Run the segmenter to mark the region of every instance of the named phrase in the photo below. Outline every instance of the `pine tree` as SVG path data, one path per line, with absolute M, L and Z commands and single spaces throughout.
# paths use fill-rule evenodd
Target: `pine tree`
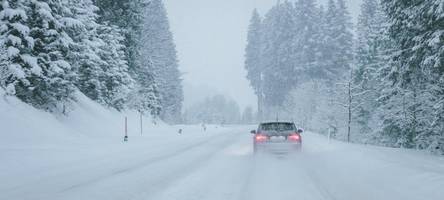
M 263 22 L 264 33 L 263 38 L 264 44 L 262 53 L 263 61 L 263 76 L 262 80 L 263 84 L 264 100 L 264 113 L 273 113 L 278 112 L 290 91 L 297 82 L 297 75 L 301 72 L 296 68 L 294 66 L 295 56 L 295 51 L 293 43 L 295 39 L 294 30 L 296 24 L 295 19 L 295 12 L 293 4 L 286 1 L 284 3 L 276 4 L 267 14 Z
M 390 42 L 387 36 L 388 25 L 386 16 L 383 12 L 378 0 L 365 0 L 361 7 L 361 13 L 358 20 L 357 30 L 356 57 L 356 66 L 353 73 L 354 85 L 358 86 L 356 93 L 361 94 L 355 99 L 359 102 L 359 106 L 355 115 L 357 122 L 358 130 L 357 132 L 363 135 L 362 139 L 369 140 L 373 137 L 372 134 L 375 130 L 376 122 L 376 115 L 375 108 L 379 107 L 379 102 L 377 100 L 381 95 L 380 91 L 386 86 L 381 84 L 383 80 L 379 74 L 380 74 L 388 61 L 385 55 L 390 51 L 388 49 Z
M 319 78 L 321 73 L 319 73 L 320 69 L 317 61 L 317 55 L 320 43 L 319 38 L 320 40 L 320 23 L 319 12 L 314 0 L 298 0 L 295 4 L 295 34 L 293 43 L 295 51 L 295 71 L 298 71 L 298 79 L 308 79 Z
M 34 0 L 30 2 L 29 19 L 27 23 L 32 28 L 29 34 L 35 40 L 33 49 L 30 54 L 35 55 L 37 62 L 41 69 L 43 76 L 31 80 L 30 83 L 33 89 L 25 94 L 21 91 L 16 94 L 20 99 L 37 107 L 46 110 L 66 113 L 66 107 L 71 101 L 75 99 L 74 94 L 76 89 L 74 85 L 74 71 L 68 62 L 68 53 L 73 40 L 69 36 L 65 31 L 68 27 L 72 25 L 72 19 L 68 17 L 61 1 L 55 0 L 46 0 L 44 1 Z
M 63 6 L 69 11 L 70 22 L 72 25 L 65 31 L 70 35 L 73 40 L 73 42 L 70 48 L 69 56 L 72 67 L 76 70 L 77 75 L 76 85 L 82 93 L 91 99 L 104 105 L 104 98 L 101 91 L 104 86 L 100 78 L 104 73 L 103 69 L 100 67 L 105 65 L 103 60 L 97 54 L 99 46 L 104 45 L 103 41 L 98 38 L 97 29 L 98 25 L 96 22 L 98 17 L 96 13 L 98 9 L 90 0 L 71 0 L 65 1 Z
M 323 45 L 323 58 L 321 64 L 325 72 L 324 79 L 330 80 L 334 78 L 340 74 L 342 70 L 336 68 L 334 59 L 336 55 L 335 54 L 338 50 L 337 43 L 335 39 L 336 37 L 336 30 L 333 28 L 336 26 L 337 10 L 337 6 L 334 0 L 329 0 L 327 9 L 326 10 L 323 21 L 324 21 L 324 27 L 323 34 L 324 38 Z
M 343 80 L 350 80 L 350 71 L 353 61 L 353 41 L 352 26 L 347 8 L 343 0 L 333 1 L 335 0 L 330 0 L 323 20 L 323 26 L 321 34 L 326 38 L 322 41 L 320 50 L 322 57 L 318 64 L 322 68 L 323 84 L 327 84 L 321 88 L 324 89 L 322 100 L 323 99 L 321 107 L 325 116 L 323 119 L 324 123 L 328 124 L 330 132 L 334 135 L 336 135 L 348 132 L 348 127 L 350 119 L 347 115 L 351 111 L 348 109 L 344 110 L 344 105 L 349 108 L 350 104 L 349 85 L 348 81 L 344 82 Z
M 424 109 L 423 117 L 426 120 L 420 118 L 421 124 L 425 124 L 426 127 L 421 131 L 417 137 L 416 147 L 422 149 L 428 149 L 437 152 L 444 153 L 444 135 L 443 131 L 444 127 L 444 112 L 442 109 L 444 102 L 444 85 L 442 84 L 444 79 L 444 37 L 444 3 L 440 0 L 426 1 L 417 7 L 419 11 L 415 18 L 417 19 L 416 23 L 421 23 L 422 25 L 419 35 L 413 39 L 418 43 L 415 47 L 417 47 L 415 54 L 416 58 L 421 61 L 421 65 L 427 77 L 427 84 L 423 87 L 426 91 L 419 100 L 423 105 L 422 111 Z M 430 111 L 434 112 L 433 118 L 429 116 Z
M 328 26 L 327 22 L 330 20 L 327 16 L 326 9 L 322 5 L 318 8 L 318 12 L 317 14 L 318 18 L 317 25 L 317 32 L 314 36 L 315 40 L 317 43 L 316 54 L 314 55 L 316 60 L 316 69 L 312 72 L 309 73 L 321 80 L 327 80 L 331 74 L 329 67 L 329 60 L 331 60 L 331 51 L 330 46 L 328 42 L 332 40 L 328 36 Z
M 399 130 L 397 144 L 404 147 L 431 148 L 433 149 L 442 147 L 442 143 L 438 138 L 442 137 L 442 125 L 436 122 L 440 121 L 441 116 L 439 112 L 435 112 L 435 108 L 439 103 L 442 98 L 442 91 L 435 85 L 438 85 L 443 73 L 442 67 L 443 65 L 443 26 L 442 1 L 437 0 L 418 2 L 413 2 L 396 0 L 392 1 L 383 0 L 382 2 L 391 22 L 389 34 L 395 45 L 398 50 L 392 56 L 392 68 L 388 77 L 393 84 L 394 88 L 401 93 L 403 100 L 402 109 L 404 114 L 404 118 L 400 120 L 395 120 L 390 117 L 386 117 L 387 127 L 394 126 Z M 438 117 L 430 117 L 431 111 L 436 113 Z M 435 129 L 429 127 L 440 127 Z
M 28 103 L 32 103 L 32 93 L 35 86 L 33 85 L 35 81 L 43 76 L 41 67 L 37 64 L 37 60 L 32 51 L 34 47 L 34 39 L 30 35 L 30 29 L 27 23 L 29 17 L 27 13 L 30 11 L 29 2 L 22 0 L 2 0 L 0 7 L 0 47 L 2 50 L 0 57 L 0 86 L 6 90 L 9 95 L 16 95 L 22 100 Z
M 153 70 L 153 61 L 145 62 L 141 58 L 141 54 L 143 46 L 142 38 L 145 15 L 146 10 L 151 1 L 149 0 L 124 0 L 120 1 L 110 0 L 96 0 L 96 4 L 100 9 L 98 13 L 99 15 L 98 24 L 108 24 L 114 26 L 118 26 L 124 36 L 125 58 L 128 65 L 130 75 L 135 82 L 135 85 L 130 95 L 129 107 L 137 110 L 143 113 L 160 114 L 161 107 L 160 100 L 160 94 L 158 90 L 158 85 L 155 81 L 155 76 Z
M 129 95 L 128 99 L 128 103 L 129 107 L 133 109 L 138 111 L 143 114 L 149 114 L 155 117 L 159 116 L 162 107 L 161 106 L 159 101 L 159 97 L 158 90 L 155 85 L 150 84 L 149 86 L 139 85 L 141 84 L 136 82 L 136 84 L 133 89 Z
M 334 17 L 335 22 L 333 26 L 334 34 L 336 34 L 336 37 L 334 37 L 335 44 L 337 45 L 337 50 L 335 57 L 334 65 L 340 70 L 346 71 L 351 69 L 351 65 L 353 61 L 353 25 L 351 21 L 351 17 L 344 0 L 338 0 L 337 3 L 338 4 L 337 8 L 337 12 L 335 18 Z
M 414 138 L 416 137 L 417 133 L 413 126 L 416 124 L 416 117 L 413 117 L 417 110 L 417 104 L 412 102 L 416 101 L 417 92 L 412 95 L 410 91 L 417 91 L 418 79 L 422 76 L 418 70 L 412 67 L 416 67 L 418 63 L 413 66 L 412 63 L 407 63 L 413 52 L 408 52 L 408 54 L 393 54 L 392 63 L 392 69 L 389 75 L 389 81 L 396 83 L 395 89 L 388 90 L 390 93 L 386 97 L 390 106 L 388 111 L 398 115 L 390 115 L 384 116 L 384 133 L 389 135 L 393 141 L 393 145 L 410 148 L 414 146 Z M 410 29 L 400 31 L 406 27 L 408 16 L 404 13 L 395 13 L 391 11 L 389 5 L 385 4 L 388 15 L 393 20 L 398 20 L 400 23 L 390 27 L 390 37 L 394 40 L 397 50 L 402 50 L 413 46 L 413 44 L 407 40 L 417 34 Z M 410 77 L 400 76 L 400 73 L 404 73 Z M 396 5 L 397 7 L 402 9 L 408 7 L 401 7 L 401 5 Z M 398 4 L 399 2 L 394 1 L 390 3 Z
M 262 79 L 263 72 L 262 57 L 262 49 L 263 45 L 262 36 L 264 30 L 262 28 L 262 19 L 256 8 L 253 12 L 248 31 L 247 44 L 245 51 L 245 68 L 247 71 L 247 77 L 258 99 L 258 116 L 261 121 L 263 114 L 263 105 L 264 99 Z
M 353 59 L 353 39 L 351 18 L 346 6 L 344 0 L 339 0 L 336 2 L 333 0 L 328 1 L 328 7 L 325 16 L 325 30 L 324 37 L 325 35 L 324 50 L 325 48 L 324 55 L 323 64 L 325 68 L 325 72 L 327 79 L 332 80 L 337 80 L 341 75 L 346 73 L 351 67 Z
M 144 13 L 151 0 L 121 0 L 117 1 L 113 0 L 96 0 L 96 4 L 100 9 L 98 13 L 99 15 L 99 23 L 109 23 L 117 26 L 124 30 L 126 51 L 126 56 L 130 67 L 131 73 L 137 73 L 137 68 L 140 68 L 138 61 L 139 61 L 141 44 L 141 39 L 143 27 Z
M 97 54 L 106 63 L 100 67 L 103 69 L 103 73 L 100 77 L 100 81 L 102 82 L 102 90 L 101 92 L 105 105 L 112 107 L 118 110 L 122 110 L 126 108 L 126 103 L 131 92 L 134 88 L 135 83 L 129 73 L 129 67 L 125 55 L 125 47 L 123 44 L 124 38 L 119 27 L 102 24 L 96 29 L 100 40 L 104 42 L 99 47 Z M 151 99 L 155 97 L 147 97 Z
M 176 49 L 170 29 L 166 11 L 162 0 L 152 0 L 150 4 L 147 6 L 142 38 L 142 42 L 144 47 L 141 53 L 141 65 L 152 64 L 151 66 L 154 73 L 154 77 L 160 92 L 162 109 L 161 118 L 167 122 L 174 123 L 179 123 L 182 109 L 183 96 L 181 74 L 178 68 L 178 62 Z
M 76 70 L 77 74 L 76 86 L 87 96 L 93 100 L 106 106 L 115 108 L 119 110 L 124 109 L 124 104 L 130 89 L 132 88 L 133 81 L 129 75 L 127 62 L 123 51 L 125 50 L 123 45 L 124 39 L 118 26 L 111 26 L 106 23 L 102 24 L 97 23 L 97 14 L 98 8 L 93 4 L 91 0 L 71 0 L 65 2 L 65 7 L 70 9 L 69 15 L 75 20 L 71 20 L 74 25 L 67 31 L 73 39 L 74 43 L 71 48 L 70 55 L 70 61 Z

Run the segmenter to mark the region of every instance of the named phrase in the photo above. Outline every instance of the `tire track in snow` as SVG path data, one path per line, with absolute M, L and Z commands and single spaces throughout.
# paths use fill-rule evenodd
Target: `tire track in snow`
M 198 166 L 198 170 L 195 170 L 180 177 L 180 179 L 176 179 L 160 191 L 153 195 L 149 195 L 147 199 L 166 200 L 175 200 L 179 199 L 186 200 L 207 199 L 218 200 L 238 200 L 247 184 L 244 176 L 251 172 L 251 163 L 252 163 L 249 146 L 245 145 L 245 138 L 239 135 L 235 141 L 225 148 L 221 148 L 221 151 L 214 153 L 214 156 L 210 158 L 204 163 Z
M 249 196 L 250 187 L 252 180 L 253 175 L 256 170 L 256 159 L 253 157 L 256 155 L 251 155 L 251 157 L 249 158 L 251 165 L 251 167 L 249 167 L 248 173 L 247 173 L 245 181 L 242 186 L 240 192 L 241 190 L 241 192 L 238 197 L 238 200 L 243 200 L 250 199 Z
M 189 162 L 190 164 L 183 166 L 179 166 L 171 172 L 164 176 L 159 176 L 154 180 L 150 181 L 150 189 L 139 199 L 149 199 L 147 197 L 156 195 L 157 194 L 168 189 L 168 188 L 172 183 L 185 177 L 191 174 L 196 171 L 199 171 L 201 168 L 206 167 L 205 161 L 209 161 L 211 159 L 216 155 L 224 150 L 224 148 L 232 144 L 237 138 L 235 137 L 227 137 L 223 142 L 216 146 L 210 151 Z M 140 198 L 136 198 L 134 199 L 138 199 Z
M 315 175 L 315 174 L 312 169 L 310 169 L 305 166 L 304 166 L 302 167 L 301 167 L 309 180 L 313 183 L 313 185 L 322 196 L 324 200 L 337 200 L 334 196 L 322 183 Z
M 268 199 L 272 195 L 277 195 L 276 199 L 282 198 L 285 199 L 293 199 L 298 197 L 303 199 L 330 200 L 337 200 L 324 185 L 320 182 L 309 168 L 304 164 L 305 162 L 302 154 L 298 155 L 290 153 L 283 155 L 275 155 L 269 152 L 264 152 L 263 154 L 255 155 L 254 154 L 251 171 L 248 175 L 243 187 L 243 191 L 239 196 L 238 200 L 253 199 Z M 285 187 L 281 188 L 275 187 L 281 184 L 285 184 L 283 186 L 287 184 L 293 185 L 293 189 Z M 263 185 L 270 185 L 269 190 Z M 278 196 L 284 194 L 285 192 L 287 196 Z M 278 170 L 273 173 L 269 171 Z M 273 168 L 277 166 L 274 170 Z
M 236 138 L 231 134 L 221 134 L 216 139 L 213 137 L 176 150 L 173 152 L 149 159 L 131 167 L 120 169 L 93 179 L 67 187 L 59 191 L 59 193 L 71 192 L 77 190 L 90 186 L 104 182 L 107 180 L 116 178 L 130 174 L 139 170 L 147 169 L 156 165 L 160 165 L 164 162 L 166 162 L 175 158 L 180 157 L 206 145 L 211 144 L 213 140 L 217 145 L 212 147 L 212 151 L 203 151 L 204 154 L 199 153 L 196 157 L 187 162 L 191 164 L 184 166 L 177 166 L 177 168 L 173 170 L 169 170 L 149 181 L 151 184 L 151 188 L 157 188 L 154 190 L 159 190 L 166 187 L 169 183 L 198 169 L 202 162 L 212 157 L 217 152 L 222 150 L 224 146 L 230 145 Z M 146 191 L 152 191 L 152 189 Z

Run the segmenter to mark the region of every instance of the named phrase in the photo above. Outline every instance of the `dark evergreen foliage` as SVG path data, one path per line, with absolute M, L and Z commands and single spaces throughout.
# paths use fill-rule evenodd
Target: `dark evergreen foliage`
M 139 0 L 134 1 L 82 0 L 2 0 L 0 7 L 0 86 L 10 95 L 14 95 L 23 101 L 43 110 L 66 113 L 68 106 L 75 101 L 79 91 L 102 105 L 120 110 L 135 109 L 143 113 L 157 115 L 167 113 L 172 118 L 181 116 L 181 106 L 183 99 L 182 88 L 176 53 L 165 10 L 161 1 Z M 153 48 L 147 57 L 155 58 L 148 61 L 141 58 L 142 49 Z M 155 27 L 156 34 L 141 34 L 149 27 Z M 162 106 L 166 107 L 165 112 L 161 112 Z M 161 63 L 157 68 L 153 65 Z M 144 47 L 155 44 L 158 46 Z

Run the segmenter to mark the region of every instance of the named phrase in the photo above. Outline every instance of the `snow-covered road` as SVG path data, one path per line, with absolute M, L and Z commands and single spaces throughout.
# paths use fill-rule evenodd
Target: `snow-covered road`
M 185 129 L 184 134 L 179 136 L 175 133 L 131 137 L 128 144 L 110 141 L 101 143 L 75 143 L 45 146 L 20 147 L 14 146 L 0 147 L 0 199 L 11 200 L 105 200 L 139 200 L 263 200 L 310 199 L 364 200 L 368 199 L 413 200 L 425 199 L 430 200 L 441 200 L 444 195 L 444 158 L 428 155 L 421 152 L 356 145 L 337 142 L 330 143 L 322 136 L 311 133 L 305 133 L 303 151 L 298 154 L 274 154 L 252 155 L 250 127 L 212 128 L 205 133 L 197 128 Z

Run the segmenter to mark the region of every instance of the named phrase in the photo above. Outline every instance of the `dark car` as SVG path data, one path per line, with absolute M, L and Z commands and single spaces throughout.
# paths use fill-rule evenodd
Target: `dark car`
M 304 131 L 301 129 L 297 129 L 294 123 L 290 122 L 270 122 L 266 123 L 261 123 L 257 129 L 250 132 L 254 134 L 253 141 L 253 147 L 255 153 L 262 150 L 268 150 L 274 152 L 282 152 L 297 151 L 301 150 L 302 146 L 302 140 L 301 133 Z

